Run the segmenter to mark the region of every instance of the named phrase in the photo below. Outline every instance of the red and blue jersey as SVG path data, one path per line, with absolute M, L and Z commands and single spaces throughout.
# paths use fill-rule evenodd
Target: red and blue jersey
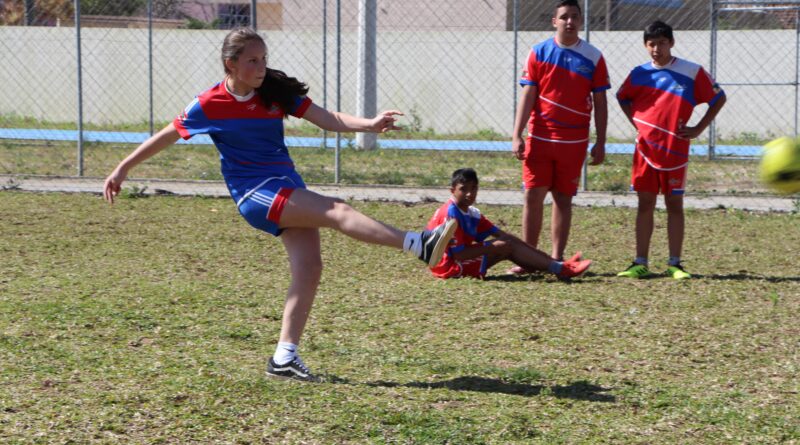
M 265 106 L 257 93 L 245 101 L 238 101 L 227 89 L 224 82 L 220 82 L 195 98 L 173 122 L 181 137 L 188 139 L 197 134 L 208 134 L 220 153 L 221 171 L 225 178 L 247 178 L 262 177 L 269 171 L 293 169 L 293 163 L 284 140 L 284 112 L 276 103 Z M 293 116 L 301 118 L 312 103 L 308 97 L 295 97 L 294 106 L 288 113 Z
M 709 107 L 726 94 L 700 65 L 678 58 L 674 58 L 669 64 L 663 67 L 655 67 L 651 61 L 633 69 L 625 80 L 617 93 L 617 99 L 622 104 L 630 104 L 634 123 L 638 131 L 637 149 L 651 167 L 661 170 L 672 170 L 681 168 L 688 163 L 690 140 L 677 135 L 680 128 L 688 123 L 694 109 L 699 103 L 708 103 Z
M 458 227 L 441 261 L 435 266 L 431 268 L 431 272 L 438 277 L 444 278 L 452 276 L 461 269 L 452 256 L 470 246 L 479 245 L 491 235 L 500 230 L 480 212 L 477 208 L 470 206 L 467 212 L 462 211 L 451 198 L 436 211 L 429 221 L 426 228 L 430 230 L 440 225 L 449 219 L 455 219 L 458 223 Z
M 529 138 L 564 143 L 588 142 L 590 130 L 591 112 L 593 107 L 591 93 L 605 91 L 611 87 L 604 58 L 598 49 L 582 40 L 570 46 L 561 45 L 552 38 L 533 46 L 520 80 L 521 85 L 532 85 L 538 87 L 538 98 L 532 109 L 529 125 Z

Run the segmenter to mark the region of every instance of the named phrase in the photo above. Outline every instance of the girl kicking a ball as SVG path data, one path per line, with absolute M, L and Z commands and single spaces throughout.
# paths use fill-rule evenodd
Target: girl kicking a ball
M 111 204 L 132 168 L 183 138 L 188 139 L 197 134 L 209 134 L 220 154 L 221 170 L 230 194 L 244 219 L 254 227 L 281 238 L 289 259 L 291 280 L 285 304 L 279 341 L 274 355 L 267 361 L 267 376 L 316 381 L 298 354 L 297 348 L 312 306 L 322 271 L 319 228 L 333 228 L 359 241 L 403 249 L 430 265 L 438 264 L 457 226 L 452 219 L 433 229 L 420 232 L 405 232 L 366 216 L 340 200 L 309 191 L 298 173 L 285 145 L 283 119 L 290 115 L 305 119 L 323 129 L 338 132 L 383 132 L 400 129 L 395 124 L 399 111 L 383 111 L 373 118 L 362 118 L 323 109 L 306 97 L 308 86 L 282 72 L 267 67 L 267 48 L 263 39 L 253 29 L 241 28 L 230 32 L 224 39 L 221 54 L 225 78 L 195 98 L 173 122 L 141 144 L 115 168 L 104 182 L 104 198 Z

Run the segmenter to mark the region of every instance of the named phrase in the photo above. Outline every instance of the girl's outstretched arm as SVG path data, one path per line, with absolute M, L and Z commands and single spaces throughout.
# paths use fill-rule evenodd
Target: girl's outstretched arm
M 345 113 L 329 111 L 314 104 L 311 105 L 302 117 L 321 128 L 328 131 L 345 132 L 366 132 L 381 133 L 393 130 L 398 130 L 402 128 L 394 125 L 396 121 L 395 115 L 403 115 L 401 111 L 393 110 L 383 111 L 373 118 L 362 118 L 353 116 Z
M 110 175 L 105 180 L 103 196 L 106 201 L 113 204 L 114 198 L 120 191 L 121 185 L 126 178 L 129 171 L 138 164 L 151 157 L 176 142 L 181 137 L 172 122 L 163 129 L 149 138 L 139 146 L 129 155 L 122 161 L 118 165 Z

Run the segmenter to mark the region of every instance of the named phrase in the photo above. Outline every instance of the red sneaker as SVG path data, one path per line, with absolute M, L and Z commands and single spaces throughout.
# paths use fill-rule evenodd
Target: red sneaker
M 565 261 L 573 263 L 578 262 L 582 260 L 582 253 L 581 251 L 577 251 L 572 257 L 567 260 Z
M 581 260 L 576 262 L 571 260 L 563 262 L 563 267 L 561 272 L 557 276 L 562 279 L 566 279 L 579 276 L 588 270 L 591 264 L 592 264 L 592 260 Z

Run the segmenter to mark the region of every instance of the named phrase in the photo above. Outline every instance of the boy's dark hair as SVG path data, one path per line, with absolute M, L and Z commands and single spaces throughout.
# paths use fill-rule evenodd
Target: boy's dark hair
M 581 12 L 581 7 L 578 1 L 579 0 L 556 0 L 555 5 L 554 12 L 560 8 L 565 6 L 570 7 L 570 6 L 575 7 Z
M 463 168 L 457 170 L 453 172 L 451 180 L 451 188 L 459 184 L 464 184 L 470 182 L 475 182 L 477 185 L 478 181 L 479 183 L 477 174 L 475 170 L 471 168 Z
M 674 41 L 673 30 L 671 26 L 662 21 L 658 20 L 653 22 L 646 27 L 644 31 L 644 42 L 645 42 L 659 38 L 666 38 L 672 42 Z

